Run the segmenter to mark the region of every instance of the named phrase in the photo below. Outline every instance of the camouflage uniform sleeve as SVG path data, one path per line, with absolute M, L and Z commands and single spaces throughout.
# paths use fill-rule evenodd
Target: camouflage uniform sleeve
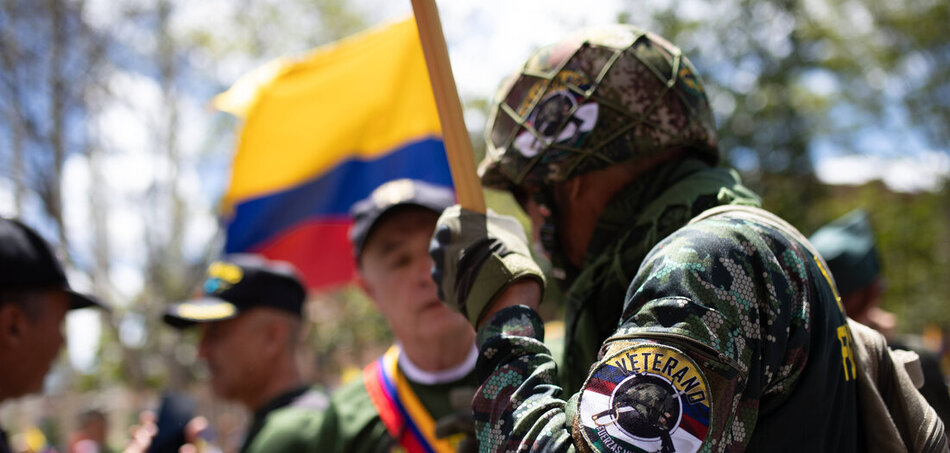
M 542 341 L 544 336 L 543 324 L 537 313 L 525 306 L 515 306 L 499 311 L 479 330 L 478 341 L 480 356 L 477 368 L 480 385 L 473 402 L 473 408 L 480 451 L 498 451 L 551 452 L 574 451 L 571 441 L 569 418 L 565 411 L 567 403 L 560 398 L 561 390 L 557 385 L 557 368 L 550 352 Z
M 585 385 L 580 400 L 581 425 L 590 425 L 584 431 L 589 443 L 608 436 L 597 435 L 597 416 L 624 428 L 624 413 L 603 413 L 608 397 L 595 395 L 597 388 L 636 384 L 641 389 L 632 393 L 633 403 L 616 401 L 618 391 L 609 398 L 609 405 L 636 405 L 652 395 L 641 390 L 655 384 L 654 394 L 668 395 L 679 402 L 667 413 L 674 418 L 664 423 L 662 416 L 652 416 L 655 429 L 636 424 L 627 416 L 625 433 L 633 434 L 630 439 L 658 438 L 654 448 L 675 444 L 677 451 L 693 451 L 701 447 L 715 451 L 744 449 L 749 445 L 759 413 L 780 405 L 788 397 L 805 365 L 809 346 L 809 301 L 816 296 L 810 290 L 807 251 L 768 227 L 737 219 L 720 219 L 703 221 L 678 231 L 658 244 L 645 259 L 628 291 L 621 326 L 602 348 L 601 359 Z M 654 397 L 648 408 L 664 407 Z M 662 431 L 675 434 L 664 439 Z
M 730 218 L 704 221 L 682 229 L 660 242 L 645 259 L 628 290 L 621 325 L 605 343 L 579 394 L 566 401 L 555 384 L 555 364 L 541 342 L 543 327 L 537 315 L 525 306 L 500 310 L 479 333 L 480 357 L 481 386 L 474 402 L 477 434 L 484 451 L 561 451 L 575 448 L 598 451 L 740 451 L 750 447 L 760 416 L 786 404 L 809 357 L 812 302 L 818 297 L 811 281 L 817 272 L 806 250 L 774 229 L 744 220 Z

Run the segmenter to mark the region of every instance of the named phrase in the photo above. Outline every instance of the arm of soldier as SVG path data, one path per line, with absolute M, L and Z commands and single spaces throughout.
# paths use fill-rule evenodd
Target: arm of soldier
M 693 451 L 682 446 L 712 444 L 724 450 L 742 450 L 748 446 L 760 413 L 782 404 L 794 388 L 808 358 L 808 310 L 791 301 L 804 298 L 799 292 L 807 289 L 807 282 L 794 281 L 792 275 L 804 275 L 804 259 L 793 249 L 774 255 L 759 237 L 759 233 L 738 221 L 706 221 L 684 228 L 660 242 L 644 260 L 631 284 L 625 301 L 622 324 L 602 349 L 602 358 L 584 385 L 579 402 L 580 424 L 587 428 L 588 437 L 600 436 L 600 422 L 623 419 L 608 410 L 617 403 L 596 392 L 650 378 L 678 401 L 680 421 L 666 426 L 677 451 Z
M 525 306 L 533 310 L 537 310 L 540 304 L 542 296 L 542 290 L 538 282 L 532 279 L 523 279 L 513 283 L 506 289 L 486 308 L 485 313 L 477 327 L 479 329 L 484 326 L 486 321 L 492 318 L 494 314 L 508 307 L 519 306 Z
M 461 313 L 477 328 L 493 312 L 504 306 L 515 304 L 522 304 L 535 307 L 540 303 L 545 279 L 537 263 L 532 259 L 523 228 L 518 221 L 510 217 L 497 215 L 490 210 L 486 214 L 472 212 L 455 205 L 445 210 L 439 218 L 430 246 L 430 253 L 434 261 L 432 276 L 437 285 L 440 298 L 451 308 Z
M 536 312 L 528 306 L 513 306 L 500 298 L 493 314 L 479 331 L 478 340 L 481 355 L 478 368 L 481 385 L 472 404 L 480 443 L 491 451 L 573 451 L 577 443 L 596 449 L 618 445 L 633 451 L 639 448 L 649 451 L 695 451 L 708 439 L 724 440 L 736 412 L 727 407 L 715 415 L 711 409 L 714 400 L 724 407 L 744 381 L 733 362 L 710 348 L 677 335 L 651 334 L 632 322 L 623 325 L 605 344 L 602 361 L 596 364 L 581 393 L 565 399 L 557 385 L 555 363 L 543 343 L 543 326 Z M 645 320 L 657 311 L 666 312 L 691 309 L 678 298 L 650 301 L 641 312 Z M 720 422 L 712 425 L 711 418 L 718 414 Z M 509 303 L 518 301 L 515 290 Z
M 480 385 L 473 401 L 473 410 L 476 432 L 482 451 L 574 451 L 570 430 L 571 416 L 567 413 L 568 402 L 561 398 L 561 390 L 557 385 L 557 369 L 553 358 L 543 342 L 544 335 L 543 324 L 538 314 L 529 305 L 506 305 L 495 311 L 482 325 L 477 338 L 480 354 L 477 370 Z M 517 289 L 508 295 L 516 295 Z
M 556 385 L 556 365 L 549 351 L 543 343 L 543 324 L 534 309 L 540 302 L 544 279 L 536 263 L 531 260 L 523 230 L 514 219 L 465 211 L 456 206 L 445 211 L 439 220 L 430 250 L 435 262 L 433 276 L 439 286 L 440 294 L 449 306 L 465 314 L 472 324 L 480 327 L 478 342 L 480 354 L 477 370 L 480 386 L 473 401 L 475 428 L 481 450 L 564 451 L 571 448 L 568 418 L 564 411 L 566 403 L 559 398 L 560 390 Z
M 733 362 L 710 348 L 676 335 L 650 334 L 631 322 L 624 325 L 605 343 L 603 358 L 597 363 L 580 393 L 565 399 L 556 383 L 556 366 L 543 342 L 543 324 L 535 311 L 525 306 L 509 306 L 497 311 L 480 329 L 478 339 L 481 354 L 478 367 L 481 385 L 472 404 L 479 442 L 490 451 L 574 451 L 574 445 L 585 445 L 596 450 L 617 444 L 631 451 L 697 451 L 707 439 L 733 444 L 731 428 L 735 425 L 736 407 L 730 407 L 745 380 Z M 681 309 L 680 300 L 657 300 L 643 312 L 648 317 L 655 307 L 663 311 Z M 712 411 L 715 400 L 719 412 Z

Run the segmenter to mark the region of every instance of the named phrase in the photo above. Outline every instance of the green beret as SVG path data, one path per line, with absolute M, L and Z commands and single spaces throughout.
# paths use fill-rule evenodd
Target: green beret
M 835 280 L 840 294 L 843 296 L 871 284 L 878 276 L 880 272 L 879 259 L 874 237 L 867 213 L 859 209 L 851 212 L 818 229 L 809 239 L 826 261 Z

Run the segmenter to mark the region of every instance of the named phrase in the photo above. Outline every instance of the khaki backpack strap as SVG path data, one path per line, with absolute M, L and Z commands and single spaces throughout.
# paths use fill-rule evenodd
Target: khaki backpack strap
M 948 447 L 944 427 L 936 412 L 917 390 L 903 364 L 887 346 L 884 337 L 875 330 L 849 319 L 854 341 L 852 346 L 857 360 L 858 394 L 864 433 L 869 451 L 946 452 Z
M 857 364 L 857 381 L 860 424 L 868 451 L 893 452 L 905 452 L 909 450 L 904 443 L 901 434 L 881 393 L 894 386 L 893 375 L 890 371 L 894 366 L 886 361 L 887 348 L 885 340 L 872 329 L 849 319 L 849 327 L 852 333 L 852 348 Z

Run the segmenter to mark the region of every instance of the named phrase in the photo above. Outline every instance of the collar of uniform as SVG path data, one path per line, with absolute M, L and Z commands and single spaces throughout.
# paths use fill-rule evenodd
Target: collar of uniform
M 659 240 L 654 234 L 657 219 L 645 215 L 645 211 L 657 203 L 666 203 L 663 199 L 665 194 L 674 184 L 687 178 L 691 175 L 711 168 L 707 163 L 694 159 L 664 163 L 650 171 L 648 176 L 636 180 L 615 194 L 599 217 L 586 252 L 583 265 L 580 269 L 568 274 L 571 278 L 565 280 L 569 299 L 568 306 L 586 299 L 587 293 L 601 286 L 604 280 L 612 276 L 620 278 L 618 282 L 625 290 L 629 275 L 615 276 L 604 267 L 616 262 L 613 255 L 607 252 L 613 248 L 620 248 L 627 252 L 632 247 L 630 242 L 639 243 L 638 249 L 644 254 Z M 635 266 L 625 272 L 632 272 L 636 270 Z M 639 244 L 645 241 L 653 242 L 650 244 Z M 687 218 L 681 224 L 686 224 Z
M 646 241 L 644 253 L 661 240 L 665 235 L 686 224 L 690 218 L 699 213 L 690 211 L 697 208 L 701 210 L 723 204 L 740 204 L 760 206 L 759 198 L 741 184 L 738 174 L 726 168 L 714 167 L 695 158 L 663 164 L 651 171 L 649 176 L 635 181 L 617 193 L 608 204 L 599 218 L 584 259 L 583 272 L 590 272 L 604 256 L 604 252 L 613 247 L 624 244 L 622 248 L 627 249 L 631 243 Z M 698 206 L 694 203 L 702 197 L 707 197 L 708 206 Z M 668 216 L 669 212 L 679 212 L 679 215 Z
M 267 415 L 272 411 L 288 405 L 309 390 L 310 386 L 304 385 L 293 389 L 278 396 L 270 401 L 260 408 L 256 410 L 240 451 L 243 452 L 250 444 L 259 431 L 263 428 Z
M 410 381 L 425 385 L 433 385 L 454 382 L 460 380 L 474 370 L 478 356 L 478 350 L 474 343 L 464 361 L 460 364 L 454 367 L 448 369 L 431 372 L 423 370 L 413 363 L 401 347 L 398 359 L 399 367 Z
M 649 176 L 639 178 L 621 190 L 610 200 L 598 219 L 596 227 L 586 252 L 584 268 L 622 234 L 633 226 L 651 222 L 653 219 L 642 218 L 646 206 L 658 198 L 677 181 L 689 175 L 711 167 L 707 163 L 694 159 L 664 163 L 649 172 Z
M 270 401 L 260 408 L 255 411 L 254 416 L 255 420 L 264 418 L 270 412 L 274 410 L 287 405 L 303 394 L 308 391 L 310 387 L 307 385 L 300 386 L 302 387 L 295 388 L 280 395 Z
M 641 180 L 635 181 L 615 195 L 601 215 L 587 251 L 583 268 L 574 279 L 566 282 L 570 285 L 565 293 L 565 316 L 566 326 L 563 383 L 569 394 L 578 391 L 586 378 L 590 364 L 596 361 L 599 344 L 612 333 L 620 319 L 627 289 L 642 260 L 656 244 L 704 210 L 720 204 L 737 204 L 758 205 L 758 197 L 742 185 L 737 173 L 722 167 L 712 167 L 701 161 L 688 159 L 661 165 Z

